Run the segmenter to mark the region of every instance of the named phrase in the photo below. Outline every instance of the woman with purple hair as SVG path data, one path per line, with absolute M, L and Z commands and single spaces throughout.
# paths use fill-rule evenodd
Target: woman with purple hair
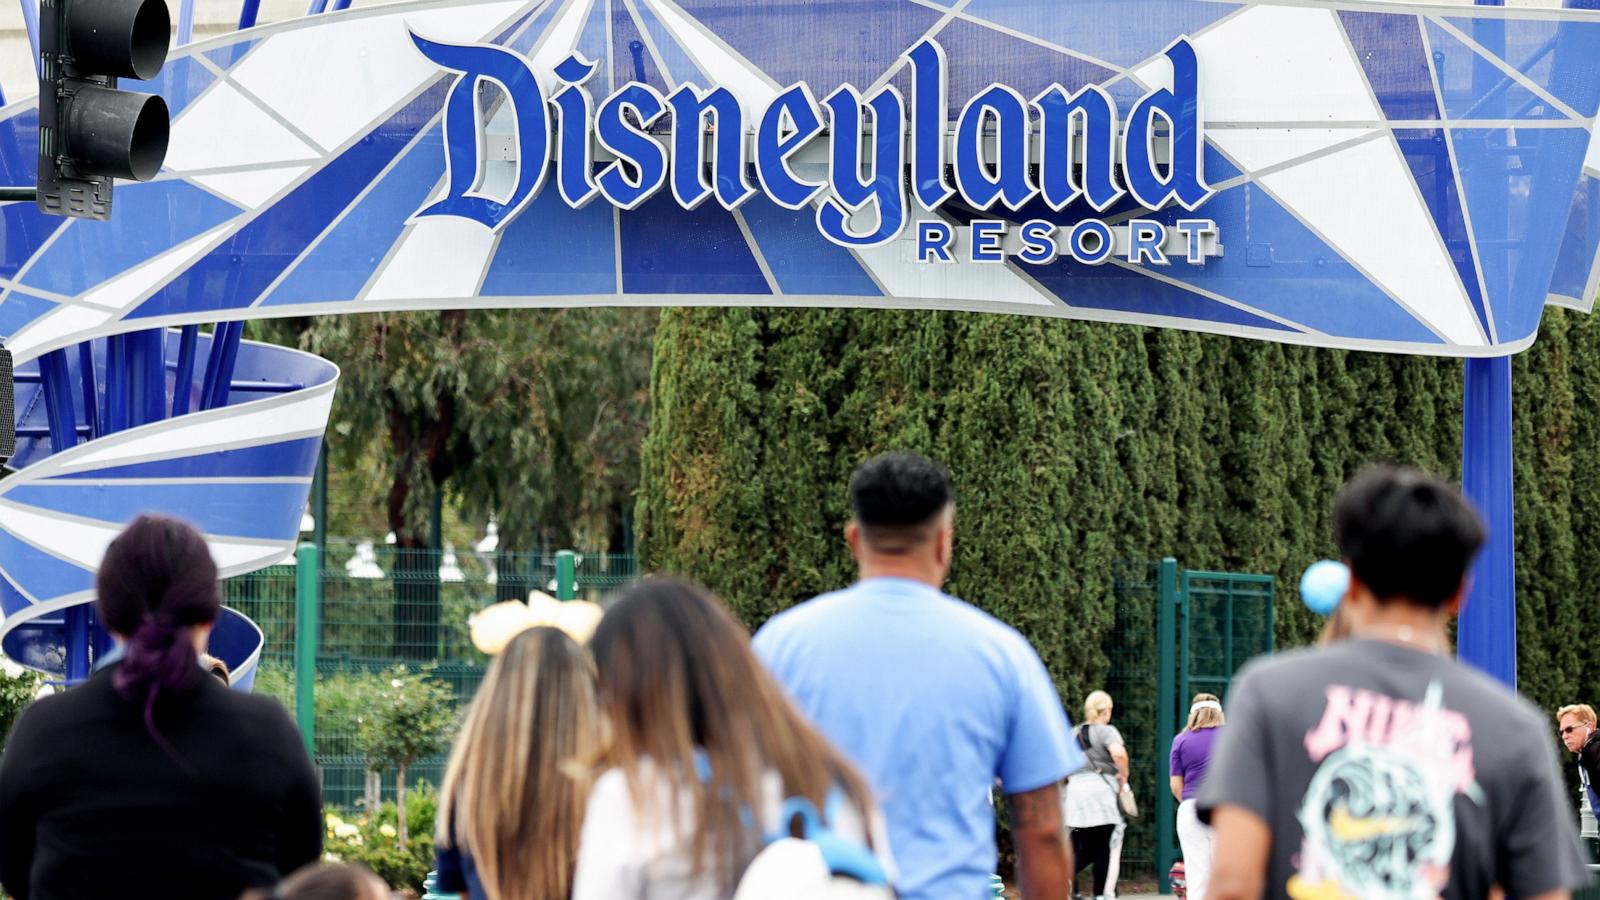
M 217 570 L 202 536 L 176 520 L 143 515 L 109 545 L 98 572 L 96 612 L 118 643 L 83 684 L 33 703 L 19 718 L 0 758 L 0 885 L 17 900 L 105 897 L 235 898 L 248 887 L 267 886 L 320 857 L 323 828 L 317 777 L 293 724 L 277 701 L 230 690 L 200 667 L 199 659 L 221 606 Z

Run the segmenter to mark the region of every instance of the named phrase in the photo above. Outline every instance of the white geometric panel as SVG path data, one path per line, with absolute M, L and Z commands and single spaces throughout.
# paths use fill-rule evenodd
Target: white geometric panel
M 1279 164 L 1303 158 L 1346 142 L 1379 134 L 1376 129 L 1350 128 L 1262 128 L 1216 130 L 1208 131 L 1206 136 L 1244 172 L 1257 172 Z
M 1259 183 L 1350 262 L 1448 340 L 1459 345 L 1481 345 L 1487 343 L 1455 266 L 1446 254 L 1430 213 L 1422 204 L 1406 164 L 1392 140 L 1371 140 L 1259 178 Z M 1363 173 L 1359 179 L 1349 178 L 1351 172 Z
M 227 82 L 222 81 L 183 110 L 172 124 L 165 168 L 180 174 L 195 170 L 278 163 L 300 162 L 321 157 L 321 153 L 311 147 Z
M 297 391 L 282 402 L 259 401 L 238 406 L 231 406 L 153 424 L 113 435 L 56 455 L 26 470 L 30 477 L 41 478 L 88 469 L 159 459 L 193 455 L 206 449 L 269 443 L 320 432 L 327 426 L 334 391 L 329 387 Z M 21 483 L 28 479 L 14 478 L 0 484 L 0 495 L 4 494 L 10 481 Z
M 441 9 L 356 18 L 275 34 L 256 48 L 233 70 L 230 77 L 325 149 L 338 148 L 429 80 L 445 74 L 417 50 L 408 33 L 409 28 L 430 39 L 462 43 L 479 41 L 490 36 L 527 4 L 523 0 L 495 3 L 454 5 Z
M 19 364 L 32 359 L 68 338 L 73 342 L 81 340 L 80 333 L 92 330 L 111 318 L 112 312 L 81 306 L 62 306 L 33 321 L 7 340 L 6 345 Z
M 579 39 L 595 0 L 566 0 L 566 5 L 546 28 L 529 57 L 531 65 L 540 84 L 548 95 L 553 94 L 558 84 L 552 70 L 569 55 Z
M 409 299 L 464 298 L 473 296 L 495 246 L 495 235 L 490 229 L 473 221 L 453 217 L 431 216 L 415 220 L 398 247 L 363 299 L 370 301 Z
M 1584 163 L 1585 171 L 1600 178 L 1600 126 L 1591 126 L 1591 137 Z
M 1256 6 L 1239 12 L 1192 39 L 1198 58 L 1198 75 L 1202 113 L 1207 122 L 1372 122 L 1384 118 L 1371 94 L 1360 63 L 1353 58 L 1335 12 L 1318 8 Z M 1160 55 L 1134 69 L 1132 74 L 1147 86 L 1171 87 L 1171 63 Z
M 308 166 L 295 165 L 283 167 L 256 169 L 250 171 L 194 176 L 191 180 L 247 209 L 258 208 L 307 170 Z
M 6 500 L 0 500 L 0 513 L 6 521 L 6 530 L 26 540 L 29 535 L 36 539 L 29 542 L 82 568 L 93 569 L 98 567 L 110 542 L 126 527 L 124 523 L 107 523 L 65 518 Z M 209 538 L 207 545 L 220 570 L 246 571 L 275 560 L 283 555 L 281 543 L 243 543 Z M 37 539 L 48 535 L 48 546 Z

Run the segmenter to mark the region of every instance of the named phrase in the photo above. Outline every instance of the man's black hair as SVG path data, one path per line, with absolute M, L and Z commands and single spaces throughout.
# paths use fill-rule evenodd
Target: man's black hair
M 868 544 L 880 552 L 896 553 L 905 552 L 931 538 L 940 515 L 953 501 L 953 491 L 948 473 L 943 466 L 921 455 L 910 453 L 886 453 L 871 459 L 856 470 L 850 481 L 850 496 L 855 519 Z
M 1365 469 L 1346 485 L 1337 499 L 1334 512 L 1335 540 L 1356 576 L 1382 602 L 1403 599 L 1427 608 L 1438 608 L 1455 594 L 1485 536 L 1485 528 L 1475 511 L 1455 487 L 1417 470 L 1382 466 Z

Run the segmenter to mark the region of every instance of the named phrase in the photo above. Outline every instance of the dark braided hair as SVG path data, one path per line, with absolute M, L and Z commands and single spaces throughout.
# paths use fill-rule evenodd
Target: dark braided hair
M 192 628 L 214 622 L 221 606 L 217 569 L 203 537 L 192 527 L 175 519 L 151 515 L 140 516 L 109 545 L 97 574 L 97 609 L 103 626 L 126 638 L 126 656 L 113 674 L 113 687 L 128 702 L 142 703 L 145 723 L 153 738 L 171 754 L 174 750 L 155 728 L 153 712 L 159 694 L 189 686 L 202 675 L 192 638 Z

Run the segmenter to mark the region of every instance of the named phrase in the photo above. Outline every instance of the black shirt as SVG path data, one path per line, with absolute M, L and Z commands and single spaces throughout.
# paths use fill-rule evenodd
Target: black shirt
M 1580 767 L 1586 777 L 1585 782 L 1587 786 L 1596 792 L 1600 792 L 1600 729 L 1591 731 L 1578 754 Z M 1596 814 L 1600 816 L 1600 810 L 1596 810 Z
M 317 777 L 293 723 L 276 699 L 232 691 L 210 676 L 200 677 L 185 691 L 160 697 L 154 716 L 158 731 L 176 752 L 176 760 L 147 731 L 140 705 L 125 701 L 112 687 L 112 665 L 76 688 L 35 701 L 18 720 L 0 758 L 0 885 L 18 900 L 88 900 L 92 898 L 235 898 L 248 887 L 271 885 L 291 871 L 320 857 L 323 828 Z

